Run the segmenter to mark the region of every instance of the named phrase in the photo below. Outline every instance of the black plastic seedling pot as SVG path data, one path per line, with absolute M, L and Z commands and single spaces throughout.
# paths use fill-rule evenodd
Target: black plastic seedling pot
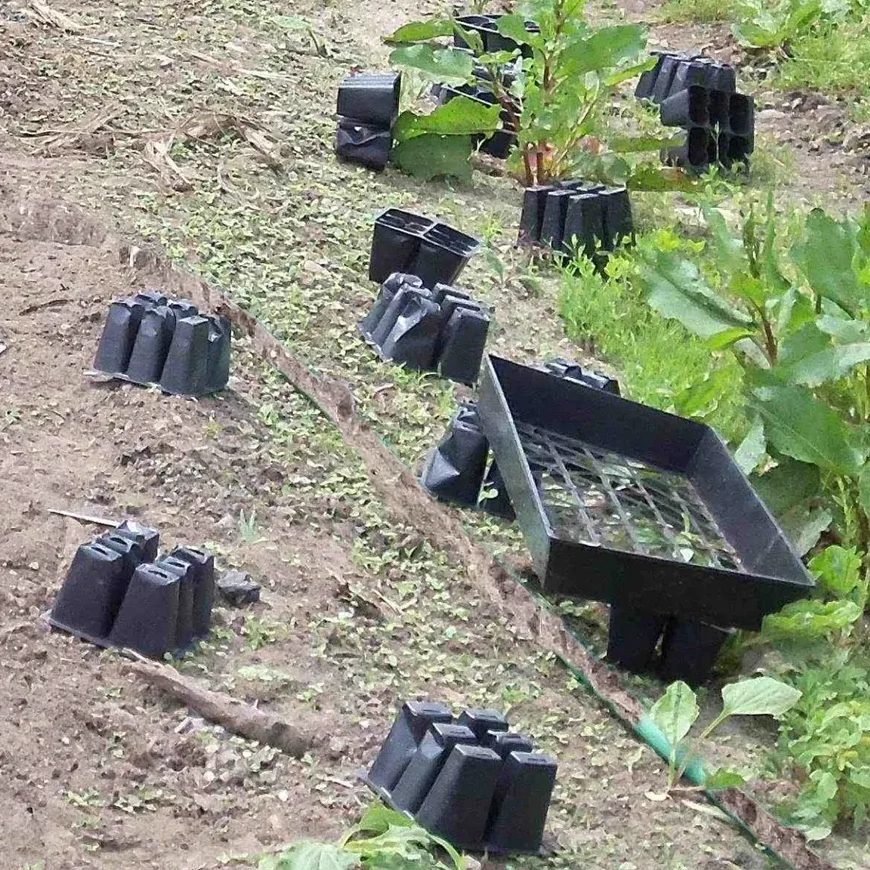
M 380 172 L 387 166 L 392 145 L 392 134 L 389 129 L 385 130 L 367 125 L 359 120 L 351 118 L 340 118 L 336 134 L 335 147 L 336 154 L 340 159 L 361 165 Z
M 418 276 L 424 286 L 430 288 L 437 284 L 453 284 L 468 261 L 481 248 L 478 240 L 447 225 L 398 209 L 388 209 L 376 218 L 371 250 L 369 272 L 369 279 L 382 284 L 392 273 L 408 273 Z
M 358 73 L 346 77 L 339 85 L 337 103 L 337 114 L 342 117 L 355 119 L 360 123 L 371 127 L 389 130 L 397 117 L 399 109 L 401 80 L 399 73 Z
M 460 16 L 455 20 L 463 29 L 478 33 L 481 38 L 485 53 L 491 53 L 501 51 L 512 51 L 519 48 L 525 54 L 530 54 L 530 48 L 526 45 L 521 46 L 514 40 L 499 33 L 496 25 L 501 15 L 490 15 L 485 14 Z M 467 42 L 457 33 L 454 37 L 454 43 L 457 47 L 470 48 Z M 525 29 L 530 32 L 539 32 L 538 24 L 531 21 L 525 21 Z
M 111 304 L 100 340 L 94 364 L 96 371 L 124 380 L 143 385 L 157 384 L 164 392 L 182 395 L 201 396 L 225 389 L 229 377 L 231 348 L 231 329 L 229 321 L 224 317 L 200 316 L 196 307 L 186 300 L 168 301 L 164 295 L 152 292 L 139 294 L 131 299 L 116 301 Z
M 651 52 L 657 59 L 654 67 L 641 75 L 635 91 L 636 98 L 649 100 L 659 104 L 691 86 L 696 86 L 728 92 L 734 92 L 736 85 L 736 73 L 730 65 L 718 63 L 699 55 L 688 55 L 666 52 Z
M 213 556 L 194 548 L 178 548 L 170 554 L 158 558 L 158 532 L 128 520 L 116 530 L 78 548 L 68 573 L 47 619 L 51 626 L 98 645 L 129 648 L 149 657 L 160 658 L 167 653 L 181 655 L 199 639 L 208 634 L 215 588 Z
M 364 781 L 386 802 L 437 836 L 444 838 L 458 848 L 499 853 L 540 854 L 545 823 L 557 771 L 555 760 L 534 752 L 530 739 L 510 732 L 507 720 L 494 710 L 466 709 L 455 720 L 449 709 L 438 703 L 408 702 L 404 704 Z
M 412 369 L 437 371 L 442 377 L 470 385 L 477 379 L 489 329 L 490 320 L 488 312 L 465 292 L 444 284 L 436 284 L 432 290 L 426 289 L 418 276 L 395 272 L 387 278 L 371 311 L 359 325 L 360 333 L 384 360 L 402 364 Z
M 710 427 L 541 371 L 491 356 L 484 362 L 478 408 L 482 427 L 499 468 L 544 590 L 719 626 L 758 629 L 764 616 L 810 593 L 815 585 L 786 537 L 731 456 L 722 440 Z

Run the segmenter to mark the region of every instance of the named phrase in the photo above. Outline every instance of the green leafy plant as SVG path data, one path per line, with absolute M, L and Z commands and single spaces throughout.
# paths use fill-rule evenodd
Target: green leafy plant
M 712 353 L 729 352 L 742 368 L 744 397 L 751 426 L 736 452 L 746 473 L 756 472 L 763 497 L 770 502 L 784 501 L 782 513 L 791 515 L 786 525 L 802 552 L 808 550 L 833 522 L 833 536 L 847 546 L 854 545 L 865 554 L 870 543 L 870 472 L 865 463 L 870 443 L 870 218 L 838 221 L 817 209 L 798 227 L 799 238 L 787 245 L 780 243 L 772 199 L 762 220 L 751 210 L 744 222 L 741 237 L 734 238 L 723 216 L 713 209 L 704 210 L 710 236 L 704 252 L 713 256 L 701 265 L 677 252 L 662 249 L 648 253 L 641 268 L 650 306 L 661 315 L 679 320 L 688 330 L 705 339 Z M 798 504 L 789 503 L 789 493 L 801 493 Z
M 786 660 L 781 675 L 802 694 L 800 700 L 782 719 L 779 743 L 780 766 L 799 769 L 802 786 L 796 798 L 783 808 L 789 822 L 801 828 L 810 839 L 825 838 L 839 819 L 850 819 L 856 831 L 866 821 L 870 795 L 870 685 L 863 614 L 868 598 L 868 580 L 858 552 L 832 545 L 812 559 L 808 565 L 818 582 L 818 595 L 814 599 L 796 602 L 765 618 L 761 637 L 775 645 Z
M 436 174 L 468 175 L 467 158 L 471 154 L 473 138 L 485 138 L 497 129 L 503 112 L 509 127 L 517 132 L 523 183 L 529 186 L 572 174 L 582 165 L 587 174 L 627 175 L 631 166 L 604 145 L 607 110 L 619 85 L 649 68 L 655 60 L 642 57 L 646 43 L 645 29 L 637 24 L 594 28 L 585 19 L 585 0 L 526 0 L 496 22 L 499 32 L 522 47 L 511 51 L 485 52 L 480 36 L 450 19 L 434 19 L 406 24 L 385 40 L 395 47 L 390 61 L 440 84 L 471 84 L 488 89 L 494 104 L 486 105 L 469 97 L 457 97 L 426 115 L 406 111 L 399 118 L 394 133 L 397 143 L 395 161 L 408 171 L 428 178 Z M 618 143 L 621 154 L 659 149 L 665 142 L 653 137 L 622 137 Z M 443 46 L 435 40 L 458 33 L 475 55 L 454 46 Z M 505 85 L 504 69 L 513 73 L 513 83 Z M 526 29 L 526 20 L 534 21 L 538 28 L 535 32 Z
M 356 867 L 365 870 L 465 870 L 465 860 L 449 843 L 427 832 L 401 814 L 378 805 L 372 805 L 364 813 L 359 823 L 352 828 L 336 843 L 302 842 L 295 844 L 278 854 L 266 856 L 259 862 L 259 870 L 349 870 Z M 435 856 L 440 851 L 446 854 L 450 863 L 446 864 Z
M 695 756 L 695 747 L 731 716 L 762 715 L 780 717 L 796 704 L 801 695 L 800 691 L 772 677 L 762 676 L 727 685 L 722 688 L 722 710 L 692 741 L 687 738 L 699 715 L 699 710 L 695 694 L 686 683 L 679 681 L 671 684 L 649 711 L 649 718 L 666 737 L 670 745 L 668 790 L 673 789 Z M 722 788 L 743 784 L 742 777 L 732 772 L 719 771 L 706 777 L 704 786 L 711 789 Z
M 778 0 L 772 3 L 767 0 L 740 0 L 735 9 L 736 21 L 732 27 L 732 32 L 741 45 L 754 48 L 779 48 L 785 46 L 798 35 L 809 30 L 819 19 L 823 12 L 823 3 L 819 0 Z

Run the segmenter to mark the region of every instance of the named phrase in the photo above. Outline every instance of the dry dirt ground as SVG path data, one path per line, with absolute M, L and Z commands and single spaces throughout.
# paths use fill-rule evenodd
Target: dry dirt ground
M 414 523 L 373 494 L 355 456 L 323 417 L 239 340 L 229 391 L 198 403 L 128 386 L 96 385 L 85 380 L 108 301 L 149 285 L 153 275 L 122 265 L 102 226 L 144 235 L 221 284 L 309 362 L 348 381 L 361 414 L 376 422 L 404 460 L 418 462 L 456 405 L 452 387 L 373 362 L 353 330 L 373 291 L 361 280 L 373 212 L 389 204 L 412 205 L 490 239 L 505 265 L 502 271 L 483 258 L 468 273 L 480 296 L 497 305 L 494 347 L 522 360 L 570 350 L 557 323 L 556 290 L 510 250 L 517 215 L 516 190 L 503 180 L 476 173 L 474 190 L 417 184 L 390 170 L 381 177 L 336 164 L 330 153 L 335 85 L 349 67 L 384 65 L 381 35 L 438 5 L 401 0 L 357 7 L 308 2 L 107 3 L 90 0 L 63 5 L 80 31 L 35 25 L 18 4 L 0 3 L 0 193 L 0 480 L 6 497 L 0 503 L 0 710 L 9 711 L 0 724 L 0 867 L 212 868 L 223 854 L 257 853 L 302 836 L 333 837 L 356 818 L 367 796 L 354 774 L 371 759 L 401 698 L 422 697 L 499 707 L 560 759 L 560 779 L 550 823 L 561 852 L 549 865 L 609 870 L 763 868 L 768 861 L 728 826 L 676 800 L 650 800 L 663 786 L 664 769 L 540 649 L 510 608 L 481 596 Z M 246 743 L 194 718 L 130 676 L 119 658 L 46 630 L 38 617 L 49 606 L 75 548 L 99 529 L 46 513 L 50 507 L 141 519 L 160 528 L 165 541 L 207 545 L 225 566 L 242 567 L 264 584 L 263 602 L 243 611 L 220 607 L 209 644 L 181 669 L 217 687 L 286 715 L 319 721 L 323 740 L 300 762 Z M 174 142 L 171 153 L 192 189 L 178 192 L 146 162 L 147 143 L 206 111 L 249 117 L 271 133 L 279 153 L 280 172 L 234 134 Z M 827 171 L 802 171 L 795 189 L 808 197 L 838 195 L 843 181 Z M 311 24 L 322 49 L 275 16 L 299 15 Z M 516 534 L 492 529 L 497 546 L 517 548 Z M 54 192 L 89 212 L 41 201 Z

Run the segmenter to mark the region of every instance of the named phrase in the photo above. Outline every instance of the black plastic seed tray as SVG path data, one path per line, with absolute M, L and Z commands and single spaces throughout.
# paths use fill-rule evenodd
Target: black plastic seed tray
M 529 47 L 520 45 L 514 40 L 499 33 L 497 27 L 497 22 L 501 15 L 490 14 L 460 16 L 456 19 L 457 23 L 466 30 L 476 32 L 481 38 L 485 52 L 490 53 L 501 51 L 514 51 L 519 48 L 523 54 L 530 54 Z M 458 34 L 454 34 L 454 44 L 458 47 L 469 48 L 468 43 Z M 534 21 L 525 21 L 525 29 L 529 32 L 539 32 L 539 26 Z
M 229 377 L 231 348 L 231 327 L 227 317 L 201 316 L 196 306 L 185 300 L 169 300 L 160 293 L 149 291 L 111 304 L 98 347 L 94 365 L 96 371 L 142 385 L 157 385 L 165 392 L 179 395 L 202 396 L 225 388 Z
M 343 160 L 361 165 L 376 171 L 382 171 L 388 163 L 392 144 L 392 131 L 371 126 L 352 118 L 339 118 L 335 143 L 335 154 Z
M 375 222 L 370 258 L 369 279 L 382 284 L 393 272 L 418 275 L 424 287 L 430 288 L 438 284 L 453 285 L 468 261 L 480 248 L 480 241 L 447 225 L 410 212 L 392 208 L 379 215 Z
M 724 443 L 710 427 L 490 355 L 484 362 L 478 405 L 480 419 L 545 590 L 722 627 L 759 628 L 763 616 L 809 594 L 814 585 L 793 548 L 734 461 Z
M 522 245 L 541 245 L 569 255 L 579 249 L 591 257 L 599 248 L 610 251 L 623 240 L 633 238 L 634 230 L 630 200 L 626 187 L 609 189 L 602 186 L 576 180 L 549 185 L 527 188 L 524 193 L 518 242 Z
M 532 743 L 526 736 L 510 732 L 507 720 L 495 710 L 464 709 L 456 719 L 448 708 L 438 703 L 405 702 L 364 781 L 383 800 L 430 832 L 463 849 L 501 853 L 540 854 L 547 813 L 557 772 L 557 762 L 551 758 L 534 752 Z
M 395 273 L 384 282 L 372 310 L 359 325 L 360 332 L 384 360 L 392 361 L 417 370 L 436 370 L 442 377 L 462 383 L 471 384 L 477 379 L 488 333 L 490 318 L 484 307 L 471 299 L 465 291 L 439 283 L 431 290 L 424 287 L 419 276 Z
M 158 555 L 159 536 L 155 530 L 127 521 L 116 530 L 79 547 L 52 608 L 46 618 L 51 626 L 103 647 L 129 648 L 149 657 L 161 658 L 167 653 L 181 655 L 209 632 L 215 585 L 213 557 L 198 548 L 182 547 L 162 556 Z

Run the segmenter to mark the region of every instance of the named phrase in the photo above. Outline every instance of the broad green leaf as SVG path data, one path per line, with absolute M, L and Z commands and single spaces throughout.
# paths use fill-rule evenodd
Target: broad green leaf
M 811 464 L 785 459 L 772 469 L 759 476 L 753 476 L 752 481 L 754 488 L 770 511 L 779 518 L 820 493 L 821 480 L 818 467 Z
M 755 332 L 742 327 L 734 327 L 715 334 L 706 339 L 706 344 L 711 350 L 715 351 L 724 350 L 745 339 L 751 339 L 755 336 Z
M 680 680 L 669 685 L 664 695 L 657 700 L 649 712 L 649 716 L 671 744 L 673 756 L 678 746 L 688 733 L 700 713 L 694 692 L 687 684 Z
M 752 394 L 752 403 L 764 420 L 768 441 L 781 453 L 794 459 L 816 465 L 825 470 L 849 477 L 857 476 L 864 458 L 850 443 L 850 430 L 846 423 L 835 411 L 805 388 L 796 386 L 759 387 Z
M 826 508 L 803 505 L 778 518 L 780 526 L 791 542 L 798 555 L 805 556 L 818 542 L 822 535 L 831 525 L 833 521 L 833 514 Z
M 832 345 L 830 337 L 813 323 L 808 323 L 790 336 L 782 343 L 780 356 L 773 372 L 785 382 L 813 387 L 843 378 L 857 365 L 870 360 L 870 342 L 839 345 Z
M 802 694 L 800 690 L 794 688 L 772 677 L 762 676 L 727 685 L 722 688 L 723 711 L 731 715 L 763 715 L 780 716 L 796 704 Z
M 537 33 L 532 33 L 525 29 L 525 17 L 518 14 L 508 14 L 500 17 L 496 22 L 496 28 L 500 34 L 516 42 L 520 45 L 527 45 L 537 46 L 541 45 L 543 41 L 541 35 Z
M 341 848 L 331 844 L 311 842 L 296 843 L 278 856 L 268 856 L 261 861 L 259 865 L 260 870 L 348 870 L 359 866 L 358 857 L 345 851 Z
M 858 479 L 859 497 L 859 504 L 866 517 L 870 518 L 870 465 L 865 465 L 862 469 Z
M 870 341 L 870 325 L 865 321 L 828 315 L 821 315 L 815 320 L 816 324 L 821 331 L 835 338 L 840 342 L 845 344 L 860 343 Z
M 862 303 L 864 295 L 853 268 L 853 260 L 857 246 L 854 226 L 846 222 L 838 222 L 820 209 L 814 209 L 807 218 L 804 238 L 801 244 L 793 248 L 793 257 L 797 266 L 801 269 L 814 292 L 820 296 L 831 299 L 847 311 L 853 312 Z
M 396 45 L 410 43 L 422 42 L 453 35 L 453 23 L 450 19 L 442 18 L 435 18 L 427 20 L 411 22 L 400 27 L 392 34 L 384 39 L 385 44 Z
M 450 48 L 434 49 L 427 43 L 398 47 L 391 52 L 390 61 L 393 65 L 407 67 L 421 71 L 435 82 L 449 84 L 463 84 L 472 76 L 473 60 L 468 53 Z
M 734 453 L 734 459 L 745 474 L 749 474 L 757 468 L 766 454 L 766 442 L 762 420 L 758 417 L 745 437 Z
M 630 190 L 645 191 L 679 191 L 689 193 L 702 189 L 702 181 L 691 176 L 677 168 L 671 167 L 657 166 L 650 163 L 643 163 L 633 169 L 627 179 L 626 184 Z
M 862 560 L 859 554 L 853 549 L 847 549 L 837 545 L 831 545 L 812 559 L 807 566 L 813 575 L 828 592 L 840 598 L 846 598 L 856 591 L 861 590 L 864 585 L 861 574 L 862 568 Z
M 386 832 L 391 826 L 400 827 L 411 827 L 414 823 L 403 814 L 378 803 L 373 803 L 367 807 L 355 828 L 360 831 L 379 833 Z
M 616 87 L 624 82 L 639 76 L 644 72 L 653 68 L 657 62 L 657 58 L 653 56 L 641 62 L 616 71 L 608 75 L 603 78 L 603 83 L 605 87 Z
M 588 72 L 609 70 L 625 61 L 631 60 L 639 56 L 646 44 L 646 31 L 641 25 L 632 24 L 607 27 L 602 28 L 587 38 L 578 39 L 563 52 L 558 74 L 563 77 L 573 77 Z
M 835 632 L 840 632 L 855 623 L 862 616 L 862 609 L 853 601 L 834 601 L 826 602 L 813 599 L 794 602 L 786 606 L 776 613 L 767 615 L 763 620 L 762 637 L 772 641 L 780 641 L 785 640 L 808 643 L 824 640 Z
M 471 137 L 458 136 L 441 136 L 434 134 L 424 134 L 398 144 L 393 151 L 393 159 L 397 166 L 409 174 L 424 180 L 429 180 L 439 177 L 455 177 L 466 182 L 471 183 L 471 169 L 469 161 L 472 151 Z
M 641 263 L 641 274 L 650 290 L 648 301 L 651 307 L 663 316 L 678 320 L 689 330 L 705 338 L 735 327 L 748 328 L 753 324 L 751 318 L 734 309 L 726 300 L 720 297 L 707 285 L 696 266 L 691 262 L 672 252 L 657 251 L 654 260 L 647 260 Z
M 716 408 L 721 397 L 732 388 L 731 374 L 727 368 L 717 368 L 701 380 L 693 384 L 676 394 L 673 400 L 674 409 L 680 416 L 693 417 L 703 419 Z
M 738 788 L 746 784 L 745 778 L 737 772 L 721 768 L 705 776 L 704 787 L 708 790 L 720 790 L 734 787 Z
M 732 275 L 747 271 L 748 263 L 742 242 L 734 237 L 723 215 L 718 210 L 704 207 L 703 212 L 706 223 L 710 231 L 710 249 L 714 254 L 719 268 L 727 274 Z
M 396 121 L 393 133 L 395 140 L 400 143 L 412 138 L 429 133 L 445 136 L 459 136 L 494 132 L 499 126 L 500 107 L 496 105 L 489 106 L 466 96 L 459 96 L 438 107 L 428 114 L 420 115 L 413 112 L 403 112 Z

